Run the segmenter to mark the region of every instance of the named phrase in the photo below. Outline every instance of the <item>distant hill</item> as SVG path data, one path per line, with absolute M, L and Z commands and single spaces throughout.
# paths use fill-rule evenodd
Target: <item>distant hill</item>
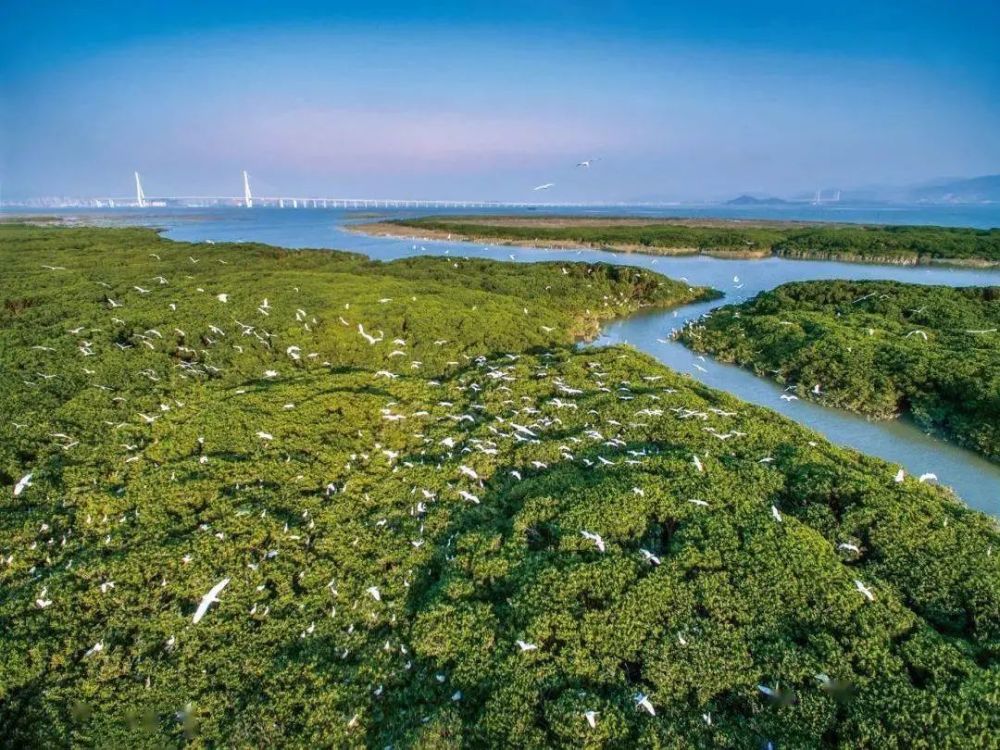
M 775 197 L 766 197 L 760 198 L 744 194 L 726 202 L 726 205 L 743 206 L 781 205 L 787 205 L 790 201 Z
M 903 203 L 910 204 L 919 203 L 942 204 L 979 204 L 1000 202 L 1000 175 L 987 175 L 973 178 L 943 178 L 914 185 L 883 185 L 844 190 L 842 196 L 843 202 L 872 203 Z
M 911 188 L 908 192 L 908 199 L 914 202 L 947 203 L 975 203 L 1000 202 L 1000 175 L 988 175 L 973 178 L 945 180 L 922 186 Z

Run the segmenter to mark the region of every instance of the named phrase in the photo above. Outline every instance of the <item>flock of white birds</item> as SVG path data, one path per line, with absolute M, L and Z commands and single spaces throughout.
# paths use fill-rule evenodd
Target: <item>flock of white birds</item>
M 586 380 L 570 382 L 543 366 L 530 374 L 535 388 L 549 391 L 545 396 L 501 399 L 502 413 L 491 414 L 478 398 L 486 390 L 502 397 L 519 377 L 516 368 L 521 355 L 513 352 L 494 358 L 455 353 L 448 366 L 468 368 L 460 388 L 468 398 L 464 411 L 455 410 L 455 403 L 447 398 L 403 409 L 398 398 L 388 395 L 378 413 L 386 425 L 414 425 L 411 444 L 389 448 L 376 440 L 347 465 L 347 479 L 327 483 L 325 493 L 329 498 L 346 491 L 352 466 L 372 463 L 376 454 L 385 458 L 384 471 L 401 482 L 416 465 L 410 456 L 428 451 L 441 451 L 436 470 L 455 473 L 445 483 L 455 501 L 478 505 L 485 502 L 484 492 L 493 478 L 491 457 L 511 451 L 520 444 L 537 444 L 565 427 L 561 414 L 580 414 L 587 418 L 581 435 L 567 436 L 544 462 L 537 457 L 518 469 L 508 469 L 507 476 L 521 482 L 527 472 L 545 472 L 559 462 L 571 462 L 593 471 L 644 463 L 649 455 L 629 444 L 629 432 L 647 419 L 671 414 L 678 419 L 701 421 L 706 433 L 722 441 L 738 439 L 746 433 L 720 428 L 737 413 L 716 408 L 701 410 L 660 404 L 676 391 L 656 383 L 664 375 L 652 372 L 643 377 L 642 408 L 635 408 L 631 423 L 608 419 L 586 405 L 591 393 L 611 394 L 624 403 L 640 398 L 629 383 L 609 383 L 598 362 L 589 362 Z M 182 376 L 203 377 L 218 372 L 205 355 L 215 346 L 228 346 L 241 356 L 250 346 L 273 350 L 273 337 L 262 325 L 292 312 L 289 321 L 308 334 L 319 322 L 294 300 L 294 290 L 275 289 L 256 306 L 257 322 L 225 321 L 227 308 L 238 295 L 228 290 L 212 293 L 220 308 L 216 320 L 204 320 L 203 349 L 181 344 L 176 348 L 190 357 L 177 362 Z M 411 358 L 414 341 L 367 326 L 366 321 L 349 320 L 351 304 L 346 303 L 338 322 L 367 345 L 384 349 L 384 366 L 370 373 L 372 380 L 385 381 L 387 387 L 399 379 L 419 377 L 423 361 Z M 106 355 L 128 356 L 128 348 L 141 347 L 161 352 L 161 342 L 171 331 L 184 341 L 192 339 L 169 319 L 178 306 L 168 295 L 172 280 L 158 274 L 149 287 L 135 285 L 132 291 L 145 297 L 164 289 L 162 309 L 168 314 L 160 326 L 148 329 L 114 351 L 102 350 L 80 328 L 68 329 L 80 354 L 80 366 L 86 374 L 88 358 Z M 191 590 L 190 601 L 199 601 L 189 619 L 192 627 L 212 617 L 239 617 L 227 601 L 227 594 L 253 583 L 238 571 L 229 571 L 208 590 Z M 433 503 L 449 500 L 441 491 L 413 484 L 412 516 L 420 519 Z M 293 366 L 324 360 L 322 355 L 290 342 L 283 353 Z M 601 529 L 581 528 L 576 532 L 590 550 L 605 554 L 609 543 Z M 104 296 L 109 326 L 122 325 L 128 312 L 127 300 Z M 363 592 L 375 605 L 386 604 L 386 590 L 399 591 L 393 582 L 373 581 Z M 254 436 L 273 450 L 281 450 L 282 438 L 273 427 L 259 424 Z M 160 414 L 135 413 L 134 420 L 149 429 L 159 428 L 158 419 L 178 405 L 163 403 Z M 34 471 L 29 466 L 13 488 L 14 497 L 32 493 Z M 713 459 L 708 454 L 689 456 L 690 472 L 706 473 Z M 58 606 L 44 585 L 32 605 L 53 612 Z M 639 691 L 634 697 L 636 710 L 657 715 L 651 697 Z M 80 645 L 83 658 L 98 658 L 105 649 L 104 640 Z M 858 595 L 873 603 L 877 593 L 859 578 L 853 580 Z M 154 382 L 171 377 L 168 373 L 143 368 L 133 375 Z M 540 650 L 541 646 L 518 636 L 513 646 L 524 655 Z M 262 380 L 276 381 L 284 377 L 280 364 L 262 370 Z M 686 500 L 704 513 L 712 513 L 714 501 L 693 497 Z M 587 710 L 579 718 L 593 728 L 600 723 L 599 711 Z M 780 509 L 772 503 L 762 508 L 778 524 L 785 522 Z M 652 566 L 661 564 L 658 554 L 641 548 L 642 560 Z M 841 542 L 840 550 L 859 557 L 864 552 L 853 542 Z M 472 426 L 490 432 L 490 439 L 475 437 L 465 429 Z M 266 616 L 267 610 L 256 603 L 244 616 Z M 425 544 L 422 525 L 418 536 L 408 541 L 416 550 Z M 426 435 L 434 427 L 451 433 L 434 441 Z M 297 408 L 276 391 L 281 411 Z M 178 637 L 173 635 L 162 645 L 167 652 L 177 647 Z M 445 389 L 441 382 L 431 379 L 423 384 L 432 391 Z M 431 345 L 447 352 L 448 340 L 436 338 Z M 327 585 L 335 601 L 340 596 L 335 579 Z M 111 592 L 116 581 L 101 581 L 102 593 Z M 300 634 L 305 639 L 316 631 L 315 621 Z M 67 450 L 76 445 L 67 435 L 60 435 Z M 137 461 L 142 453 L 130 451 L 126 461 Z M 775 459 L 763 454 L 758 461 L 765 466 Z M 636 485 L 631 492 L 641 497 L 646 489 Z M 900 468 L 894 481 L 903 482 L 906 473 Z M 404 658 L 408 652 L 406 644 L 396 644 Z M 360 715 L 354 714 L 347 725 L 356 726 Z M 39 373 L 40 378 L 58 377 L 60 373 Z M 269 550 L 261 564 L 279 553 Z M 933 474 L 924 474 L 918 481 L 934 480 Z M 451 696 L 456 701 L 463 699 L 460 690 Z M 336 617 L 337 607 L 333 605 L 328 616 Z M 44 266 L 57 274 L 62 267 Z M 711 714 L 703 715 L 704 721 L 711 725 Z M 200 260 L 190 257 L 193 268 Z M 200 463 L 210 460 L 202 453 Z

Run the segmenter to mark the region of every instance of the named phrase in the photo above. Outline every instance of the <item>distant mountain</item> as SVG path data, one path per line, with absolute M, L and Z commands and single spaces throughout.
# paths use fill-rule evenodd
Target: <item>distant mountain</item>
M 988 175 L 971 178 L 943 178 L 915 185 L 885 185 L 843 190 L 842 201 L 849 202 L 879 203 L 979 204 L 1000 202 L 1000 175 Z
M 790 202 L 783 199 L 771 196 L 760 198 L 744 194 L 725 202 L 726 205 L 741 206 L 787 205 Z
M 989 175 L 972 178 L 944 180 L 935 182 L 927 185 L 911 188 L 908 192 L 907 198 L 913 202 L 940 203 L 979 203 L 1000 202 L 1000 175 Z

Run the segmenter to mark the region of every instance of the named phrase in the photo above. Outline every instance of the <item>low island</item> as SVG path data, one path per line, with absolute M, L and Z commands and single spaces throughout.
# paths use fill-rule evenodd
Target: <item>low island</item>
M 998 650 L 1000 646 L 1000 536 L 994 519 L 969 509 L 946 489 L 899 473 L 899 466 L 840 448 L 777 414 L 698 384 L 629 347 L 591 348 L 575 344 L 600 318 L 689 302 L 709 293 L 643 270 L 591 264 L 511 264 L 437 257 L 378 264 L 358 255 L 241 244 L 172 243 L 147 230 L 1 226 L 0 247 L 0 734 L 11 747 L 763 747 L 990 747 L 998 735 Z
M 643 252 L 668 255 L 700 254 L 745 258 L 778 257 L 912 265 L 934 263 L 983 267 L 1000 266 L 1000 229 L 985 229 L 920 226 L 863 225 L 808 222 L 718 219 L 674 219 L 561 216 L 456 216 L 419 218 L 357 224 L 355 230 L 373 234 L 472 241 L 489 244 L 525 244 L 542 247 L 599 249 L 622 252 Z

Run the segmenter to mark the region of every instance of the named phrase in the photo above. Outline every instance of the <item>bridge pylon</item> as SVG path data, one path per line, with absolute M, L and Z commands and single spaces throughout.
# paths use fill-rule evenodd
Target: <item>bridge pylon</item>
M 146 201 L 143 189 L 142 189 L 139 172 L 135 171 L 134 174 L 136 186 L 136 199 L 138 207 L 142 208 L 146 208 Z

